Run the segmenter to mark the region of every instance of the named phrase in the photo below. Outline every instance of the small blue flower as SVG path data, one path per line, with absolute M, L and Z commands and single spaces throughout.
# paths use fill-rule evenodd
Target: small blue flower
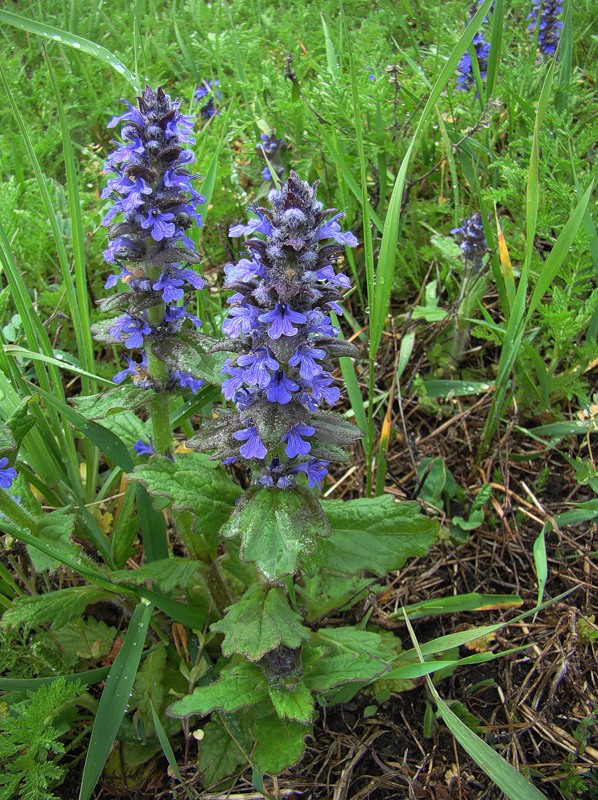
M 259 315 L 259 309 L 249 304 L 242 304 L 244 305 L 232 308 L 227 319 L 223 322 L 222 329 L 224 333 L 232 338 L 236 338 L 240 335 L 246 335 L 250 333 Z
M 303 342 L 289 359 L 289 365 L 299 367 L 299 374 L 302 379 L 306 381 L 312 381 L 315 376 L 320 375 L 323 371 L 322 365 L 317 363 L 316 359 L 320 360 L 326 357 L 326 351 L 313 347 L 307 342 Z
M 226 282 L 230 285 L 239 282 L 246 283 L 254 280 L 258 277 L 264 277 L 264 267 L 258 262 L 242 258 L 236 265 L 228 263 L 225 267 Z
M 143 342 L 145 336 L 149 335 L 153 330 L 146 320 L 140 317 L 134 317 L 128 314 L 126 314 L 121 317 L 117 318 L 110 329 L 110 335 L 124 342 L 125 346 L 129 349 L 141 349 Z
M 236 440 L 247 442 L 239 448 L 241 455 L 248 459 L 261 459 L 266 456 L 267 450 L 260 438 L 256 426 L 252 426 L 246 429 L 235 432 L 234 436 Z
M 305 315 L 299 312 L 293 311 L 287 304 L 281 303 L 277 303 L 276 307 L 271 311 L 258 316 L 259 322 L 269 323 L 268 331 L 268 335 L 271 339 L 275 340 L 283 336 L 294 336 L 299 331 L 292 323 L 304 323 L 306 319 Z
M 308 461 L 301 464 L 295 469 L 306 474 L 310 488 L 317 486 L 320 491 L 321 489 L 321 484 L 328 473 L 328 462 L 311 458 Z
M 271 355 L 267 348 L 259 348 L 251 353 L 240 355 L 237 359 L 237 364 L 241 367 L 246 367 L 242 372 L 243 380 L 248 386 L 257 386 L 263 389 L 267 388 L 270 382 L 273 371 L 278 370 L 280 364 Z
M 4 457 L 0 459 L 0 489 L 8 490 L 12 485 L 17 476 L 17 472 L 15 468 L 8 466 L 9 462 L 8 458 Z
M 273 375 L 269 383 L 267 391 L 267 399 L 271 402 L 284 405 L 290 402 L 293 398 L 293 392 L 299 391 L 299 385 L 295 382 L 288 378 L 282 370 L 278 370 Z
M 150 437 L 149 444 L 145 444 L 142 440 L 138 440 L 133 446 L 135 453 L 139 456 L 143 455 L 147 455 L 151 456 L 154 455 L 154 449 L 152 440 Z
M 143 352 L 141 362 L 136 362 L 132 358 L 125 356 L 128 365 L 125 369 L 118 373 L 113 378 L 113 382 L 117 384 L 122 383 L 130 375 L 135 384 L 142 388 L 146 388 L 150 386 L 148 367 L 148 358 L 146 353 Z
M 213 88 L 221 85 L 219 80 L 203 81 L 196 88 L 194 94 L 194 98 L 196 102 L 200 102 L 206 98 L 208 98 L 207 102 L 200 107 L 200 113 L 204 118 L 209 119 L 218 113 L 215 106 L 215 98 L 221 99 L 222 95 L 219 89 Z
M 285 449 L 286 455 L 290 458 L 307 455 L 311 449 L 311 444 L 301 437 L 310 437 L 316 432 L 314 427 L 302 423 L 298 423 L 291 428 L 282 438 L 287 444 Z
M 322 239 L 331 238 L 340 244 L 350 247 L 355 247 L 359 242 L 352 232 L 349 231 L 343 232 L 337 220 L 345 216 L 344 211 L 336 215 L 319 227 L 318 232 L 318 239 Z
M 257 215 L 257 218 L 253 219 L 246 225 L 241 224 L 231 227 L 229 231 L 229 237 L 236 238 L 245 235 L 249 235 L 250 236 L 256 233 L 261 233 L 266 235 L 270 235 L 272 231 L 272 226 L 269 220 L 264 217 L 260 212 L 255 209 L 254 210 Z
M 190 388 L 193 394 L 197 394 L 197 392 L 203 385 L 203 380 L 196 378 L 190 373 L 179 370 L 173 370 L 173 377 L 179 384 L 183 388 Z

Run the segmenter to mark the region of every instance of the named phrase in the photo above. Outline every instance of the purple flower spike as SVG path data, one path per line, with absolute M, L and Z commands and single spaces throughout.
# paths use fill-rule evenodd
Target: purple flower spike
M 292 489 L 298 472 L 305 471 L 310 487 L 319 486 L 326 473 L 326 463 L 317 459 L 320 453 L 332 454 L 361 435 L 358 431 L 321 408 L 338 402 L 340 391 L 333 383 L 331 362 L 341 356 L 354 357 L 357 350 L 347 342 L 336 341 L 340 331 L 331 322 L 328 308 L 341 313 L 342 292 L 351 287 L 347 275 L 337 273 L 333 266 L 346 247 L 358 244 L 352 233 L 342 231 L 338 220 L 344 215 L 324 206 L 316 197 L 316 188 L 291 173 L 286 182 L 269 193 L 269 208 L 251 208 L 256 217 L 247 225 L 233 226 L 230 236 L 248 235 L 244 256 L 238 263 L 225 266 L 225 288 L 231 288 L 230 311 L 221 328 L 231 341 L 227 347 L 233 354 L 222 368 L 224 396 L 236 404 L 236 412 L 229 412 L 233 435 L 219 422 L 213 440 L 219 443 L 221 458 L 244 458 L 261 462 L 254 466 L 253 482 L 265 488 Z M 262 462 L 270 448 L 277 454 L 268 466 Z M 261 136 L 265 152 L 274 145 Z M 266 437 L 267 448 L 257 432 Z M 308 440 L 317 433 L 317 440 Z
M 315 428 L 303 423 L 299 423 L 291 428 L 281 439 L 287 443 L 285 449 L 286 455 L 290 458 L 307 455 L 311 449 L 311 444 L 303 440 L 302 437 L 307 437 L 312 436 L 315 432 Z
M 460 226 L 451 230 L 451 233 L 457 238 L 465 263 L 475 271 L 479 271 L 482 266 L 482 260 L 487 251 L 487 245 L 481 212 L 476 212 L 472 217 L 463 219 Z
M 266 455 L 267 451 L 258 434 L 256 426 L 253 426 L 249 428 L 235 432 L 234 436 L 237 440 L 247 442 L 239 448 L 241 455 L 248 459 L 263 459 Z
M 0 459 L 0 489 L 8 490 L 12 485 L 17 476 L 17 472 L 15 468 L 8 466 L 9 462 L 8 458 L 4 457 Z
M 475 86 L 476 81 L 472 64 L 472 60 L 469 52 L 465 52 L 460 61 L 457 67 L 457 91 L 468 91 Z M 481 78 L 486 77 L 487 73 L 490 50 L 490 44 L 487 43 L 481 30 L 477 31 L 472 41 Z M 477 11 L 480 0 L 476 0 L 471 6 L 469 14 L 470 22 Z
M 555 53 L 560 37 L 560 32 L 564 26 L 562 21 L 560 21 L 559 16 L 562 12 L 562 3 L 557 0 L 534 0 L 533 9 L 528 18 L 531 22 L 527 29 L 531 32 L 534 32 L 538 23 L 538 15 L 539 17 L 538 48 L 544 57 L 550 56 Z
M 117 338 L 130 350 L 146 348 L 152 340 L 178 336 L 187 319 L 197 328 L 202 323 L 185 309 L 189 290 L 203 288 L 203 279 L 190 267 L 199 260 L 194 242 L 186 233 L 193 225 L 202 225 L 197 206 L 206 200 L 192 187 L 194 177 L 185 166 L 195 161 L 195 154 L 186 147 L 194 142 L 192 117 L 181 114 L 179 101 L 172 101 L 161 87 L 155 91 L 148 85 L 138 99 L 138 109 L 125 100 L 126 112 L 110 120 L 109 127 L 120 126 L 120 142 L 115 141 L 116 149 L 106 160 L 105 171 L 113 175 L 100 195 L 112 203 L 103 217 L 111 240 L 104 253 L 105 261 L 119 265 L 120 273 L 109 277 L 105 288 L 111 288 L 121 281 L 126 285 L 131 301 L 128 312 L 113 320 L 107 336 L 103 327 L 98 326 L 97 337 L 106 340 Z M 152 381 L 148 373 L 147 357 L 143 356 L 141 364 L 127 358 L 128 366 L 113 377 L 116 384 L 131 376 L 136 386 L 157 388 L 180 384 L 197 392 L 198 378 L 170 368 L 167 381 Z

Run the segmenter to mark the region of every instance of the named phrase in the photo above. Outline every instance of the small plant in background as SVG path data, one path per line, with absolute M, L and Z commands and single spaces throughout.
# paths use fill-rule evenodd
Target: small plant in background
M 563 23 L 559 18 L 562 13 L 562 3 L 557 0 L 534 0 L 534 7 L 528 18 L 531 22 L 528 28 L 529 32 L 535 32 L 538 28 L 538 48 L 540 52 L 544 57 L 548 57 L 554 54 L 558 45 L 560 36 L 560 32 L 563 28 Z
M 284 139 L 277 139 L 275 132 L 268 134 L 261 134 L 261 140 L 256 147 L 256 151 L 260 157 L 267 162 L 261 172 L 262 179 L 267 183 L 273 180 L 271 169 L 275 170 L 277 176 L 280 178 L 284 171 L 284 167 L 281 161 L 281 155 L 284 148 Z
M 207 120 L 220 113 L 217 109 L 216 100 L 220 100 L 222 96 L 220 89 L 216 88 L 220 86 L 219 80 L 207 80 L 201 82 L 196 88 L 194 94 L 194 99 L 196 103 L 200 104 L 200 113 L 203 118 Z
M 458 76 L 457 79 L 457 90 L 462 91 L 470 91 L 476 84 L 476 73 L 470 51 L 464 53 L 457 67 Z M 471 46 L 475 54 L 476 66 L 481 78 L 485 78 L 487 74 L 490 51 L 490 45 L 485 39 L 482 30 L 478 30 L 474 36 Z M 471 20 L 478 9 L 479 2 L 472 5 L 469 14 L 469 20 Z

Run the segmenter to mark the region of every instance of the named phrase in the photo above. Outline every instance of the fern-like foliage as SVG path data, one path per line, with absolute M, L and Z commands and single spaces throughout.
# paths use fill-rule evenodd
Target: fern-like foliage
M 55 759 L 66 750 L 60 740 L 65 731 L 58 719 L 66 703 L 70 704 L 80 691 L 79 683 L 68 683 L 62 678 L 49 685 L 45 686 L 30 694 L 29 698 L 13 705 L 0 704 L 0 761 L 2 768 L 0 775 L 0 800 L 10 800 L 17 797 L 21 800 L 55 800 L 56 796 L 51 791 L 67 771 Z

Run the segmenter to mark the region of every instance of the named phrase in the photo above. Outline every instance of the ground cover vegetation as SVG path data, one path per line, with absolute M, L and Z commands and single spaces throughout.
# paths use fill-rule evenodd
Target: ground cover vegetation
M 426 798 L 589 798 L 598 796 L 595 568 L 598 473 L 593 452 L 598 423 L 595 371 L 598 361 L 598 240 L 592 218 L 596 136 L 594 10 L 591 2 L 345 2 L 79 2 L 51 0 L 2 8 L 0 247 L 0 799 L 199 797 Z

